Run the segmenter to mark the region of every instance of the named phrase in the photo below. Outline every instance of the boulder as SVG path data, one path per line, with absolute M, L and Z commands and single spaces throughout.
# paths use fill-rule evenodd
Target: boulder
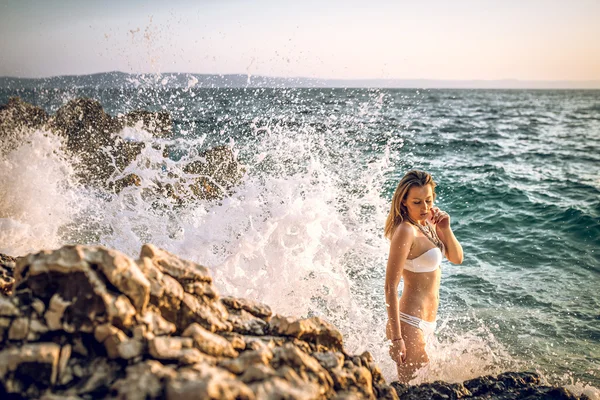
M 217 146 L 200 154 L 201 161 L 195 161 L 190 163 L 184 167 L 184 171 L 193 182 L 189 187 L 194 195 L 201 199 L 213 200 L 222 198 L 227 194 L 241 181 L 244 171 L 236 160 L 232 150 L 227 146 Z
M 57 110 L 54 115 L 48 115 L 42 108 L 31 105 L 14 96 L 4 105 L 0 106 L 0 149 L 4 152 L 8 152 L 20 145 L 31 129 L 41 129 L 53 132 L 64 140 L 64 150 L 74 159 L 77 176 L 82 184 L 120 193 L 124 188 L 134 186 L 141 187 L 143 182 L 138 174 L 130 173 L 124 176 L 125 170 L 141 153 L 146 146 L 145 142 L 125 139 L 117 134 L 125 128 L 143 129 L 155 137 L 163 138 L 172 136 L 173 124 L 170 114 L 165 111 L 153 112 L 145 110 L 134 110 L 127 114 L 113 117 L 105 112 L 101 104 L 97 100 L 86 98 L 79 98 L 71 100 Z M 229 194 L 242 178 L 244 171 L 237 161 L 231 149 L 225 145 L 203 151 L 199 156 L 199 160 L 191 162 L 183 167 L 184 176 L 170 176 L 175 182 L 153 182 L 148 186 L 157 188 L 155 194 L 172 198 L 179 202 L 196 198 L 206 200 L 218 200 Z M 166 159 L 170 156 L 164 153 Z
M 172 124 L 173 126 L 171 115 L 166 111 L 153 112 L 144 110 L 134 110 L 124 115 L 120 115 L 117 119 L 122 127 L 134 127 L 140 129 L 142 129 L 156 137 L 168 137 L 172 135 Z
M 8 152 L 17 147 L 24 140 L 25 136 L 29 130 L 42 129 L 49 117 L 45 111 L 41 108 L 30 104 L 17 97 L 11 97 L 6 104 L 0 106 L 0 151 Z

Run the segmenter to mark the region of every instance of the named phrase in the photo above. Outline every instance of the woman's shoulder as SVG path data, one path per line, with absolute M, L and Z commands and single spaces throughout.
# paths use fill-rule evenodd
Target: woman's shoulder
M 407 241 L 412 241 L 415 235 L 415 230 L 413 225 L 407 221 L 403 221 L 395 227 L 392 237 L 392 241 L 399 240 L 404 242 Z

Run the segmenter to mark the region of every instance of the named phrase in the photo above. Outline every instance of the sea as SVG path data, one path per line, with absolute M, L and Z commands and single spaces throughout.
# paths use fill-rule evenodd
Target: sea
M 140 175 L 143 187 L 130 187 L 117 194 L 84 185 L 74 177 L 78 160 L 63 152 L 63 140 L 47 131 L 31 130 L 17 147 L 0 151 L 0 252 L 14 256 L 73 243 L 109 246 L 137 258 L 143 243 L 150 243 L 210 268 L 219 293 L 253 299 L 269 304 L 276 313 L 301 317 L 318 316 L 334 324 L 343 334 L 346 350 L 356 355 L 369 350 L 389 383 L 397 378 L 385 337 L 386 312 L 383 286 L 389 244 L 382 231 L 397 181 L 411 168 L 429 171 L 437 183 L 436 205 L 450 214 L 452 228 L 465 253 L 461 266 L 443 260 L 436 338 L 427 345 L 431 363 L 412 383 L 440 380 L 455 382 L 506 371 L 537 371 L 545 381 L 600 399 L 600 90 L 487 90 L 324 88 L 196 87 L 193 83 L 170 88 L 160 77 L 149 84 L 141 78 L 125 88 L 98 84 L 46 87 L 42 81 L 23 87 L 13 84 L 0 88 L 0 105 L 15 95 L 52 113 L 72 99 L 86 97 L 98 100 L 113 117 L 137 109 L 169 112 L 173 118 L 174 136 L 157 138 L 138 127 L 115 133 L 126 140 L 146 142 L 144 150 L 122 173 Z M 178 205 L 162 197 L 143 196 L 142 189 L 181 171 L 185 164 L 202 159 L 202 152 L 218 145 L 228 145 L 245 172 L 241 182 L 221 201 L 188 200 Z

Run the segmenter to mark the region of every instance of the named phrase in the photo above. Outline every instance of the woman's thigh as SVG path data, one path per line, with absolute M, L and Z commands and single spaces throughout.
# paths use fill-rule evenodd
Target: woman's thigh
M 421 330 L 410 325 L 402 322 L 401 327 L 402 335 L 404 339 L 406 347 L 406 359 L 404 363 L 398 365 L 398 370 L 399 380 L 406 383 L 412 379 L 416 371 L 429 361 L 425 348 L 425 339 Z

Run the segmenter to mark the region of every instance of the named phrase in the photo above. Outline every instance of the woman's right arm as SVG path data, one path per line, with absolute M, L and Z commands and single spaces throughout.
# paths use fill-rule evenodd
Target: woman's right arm
M 399 317 L 399 308 L 398 289 L 405 263 L 414 240 L 414 230 L 409 224 L 400 224 L 395 230 L 391 240 L 389 256 L 386 269 L 385 288 L 385 295 L 387 307 L 388 319 L 388 323 L 390 327 L 390 340 L 398 339 L 402 338 Z

